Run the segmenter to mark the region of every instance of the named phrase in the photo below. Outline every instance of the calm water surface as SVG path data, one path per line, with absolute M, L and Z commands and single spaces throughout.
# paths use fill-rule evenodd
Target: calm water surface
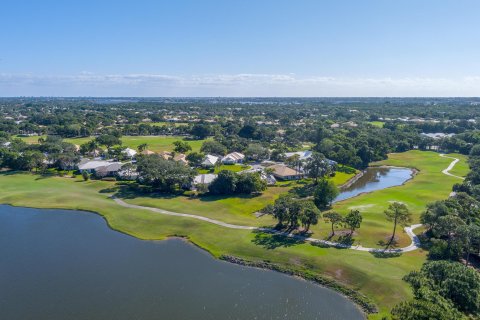
M 370 192 L 383 189 L 390 187 L 402 185 L 403 183 L 412 178 L 413 173 L 411 169 L 405 168 L 381 167 L 372 167 L 366 169 L 363 176 L 360 178 L 348 188 L 344 189 L 334 201 L 336 202 L 351 198 L 365 192 Z
M 139 240 L 108 229 L 102 218 L 90 213 L 72 211 L 31 209 L 0 206 L 0 319 L 42 320 L 89 319 L 115 320 L 126 319 L 164 319 L 168 320 L 187 319 L 363 319 L 362 314 L 351 301 L 331 290 L 275 272 L 243 267 L 213 259 L 208 253 L 178 239 L 159 242 Z

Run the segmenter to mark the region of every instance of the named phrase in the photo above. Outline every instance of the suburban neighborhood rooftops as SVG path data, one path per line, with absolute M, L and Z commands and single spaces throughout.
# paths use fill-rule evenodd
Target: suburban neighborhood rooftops
M 102 166 L 95 169 L 98 172 L 96 173 L 101 173 L 116 172 L 120 170 L 122 166 L 122 163 L 117 162 L 113 162 L 108 165 Z
M 237 162 L 242 161 L 245 157 L 245 155 L 241 153 L 237 152 L 233 152 L 226 155 L 226 156 L 222 158 L 222 162 Z
M 202 163 L 202 165 L 207 166 L 213 166 L 218 162 L 219 158 L 219 157 L 211 155 L 206 155 Z
M 283 164 L 277 164 L 267 167 L 274 170 L 273 174 L 277 176 L 282 177 L 298 176 L 302 174 L 302 173 L 287 166 Z
M 113 164 L 119 164 L 121 168 L 122 163 L 118 162 L 114 162 L 102 160 L 88 160 L 86 161 L 82 163 L 82 162 L 78 165 L 78 169 L 81 170 L 96 170 L 101 167 L 108 167 Z

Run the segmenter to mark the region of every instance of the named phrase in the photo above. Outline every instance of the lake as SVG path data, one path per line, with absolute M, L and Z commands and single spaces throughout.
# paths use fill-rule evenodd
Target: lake
M 363 314 L 352 302 L 334 291 L 305 281 L 276 272 L 240 266 L 217 260 L 204 251 L 180 239 L 173 239 L 165 241 L 143 241 L 109 229 L 103 219 L 95 214 L 75 211 L 20 208 L 0 205 L 0 319 L 42 320 L 87 319 L 117 320 L 126 319 L 164 319 L 168 320 L 197 319 L 364 319 Z
M 363 176 L 360 178 L 350 186 L 342 191 L 334 201 L 335 202 L 341 201 L 350 198 L 354 197 L 362 193 L 375 191 L 387 188 L 401 185 L 413 177 L 413 171 L 407 168 L 387 167 L 369 167 L 364 172 Z

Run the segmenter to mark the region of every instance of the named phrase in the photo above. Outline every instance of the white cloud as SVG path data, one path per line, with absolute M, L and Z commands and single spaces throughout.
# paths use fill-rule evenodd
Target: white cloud
M 377 78 L 363 77 L 340 77 L 300 76 L 293 74 L 225 74 L 180 76 L 156 74 L 119 74 L 101 75 L 85 71 L 76 75 L 0 74 L 0 95 L 5 96 L 154 96 L 480 96 L 480 76 L 468 76 L 461 78 L 439 78 L 419 77 L 403 78 L 381 77 Z

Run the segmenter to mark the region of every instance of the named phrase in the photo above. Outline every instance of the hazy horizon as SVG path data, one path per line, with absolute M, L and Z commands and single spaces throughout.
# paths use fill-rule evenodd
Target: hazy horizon
M 133 3 L 121 3 L 111 0 L 98 2 L 90 0 L 74 3 L 53 0 L 44 2 L 28 1 L 22 2 L 6 1 L 0 14 L 0 36 L 3 46 L 0 55 L 0 96 L 90 96 L 183 97 L 272 97 L 468 97 L 480 95 L 480 35 L 477 24 L 480 2 L 472 0 L 416 1 L 347 0 L 331 1 L 304 0 L 296 3 L 285 0 L 245 1 L 234 3 L 217 0 L 161 2 L 150 0 L 140 0 Z

